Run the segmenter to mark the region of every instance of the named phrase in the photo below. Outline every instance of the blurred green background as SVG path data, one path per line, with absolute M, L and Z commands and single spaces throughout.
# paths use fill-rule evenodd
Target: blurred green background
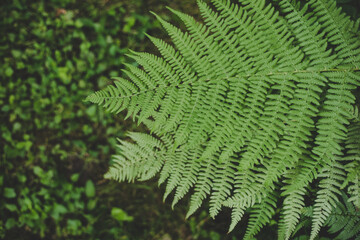
M 157 52 L 144 36 L 145 32 L 158 37 L 167 38 L 159 23 L 148 11 L 157 12 L 166 19 L 173 19 L 164 7 L 168 6 L 198 17 L 195 0 L 138 0 L 134 1 L 118 0 L 3 0 L 0 5 L 0 157 L 0 187 L 1 191 L 0 206 L 0 239 L 164 239 L 234 239 L 242 235 L 241 225 L 231 234 L 225 234 L 230 220 L 226 210 L 213 221 L 206 215 L 206 206 L 185 222 L 186 204 L 181 204 L 173 210 L 162 202 L 162 189 L 157 187 L 156 181 L 131 184 L 112 182 L 102 179 L 115 149 L 116 137 L 123 138 L 127 130 L 143 131 L 129 120 L 124 121 L 122 115 L 116 116 L 105 112 L 94 105 L 82 103 L 83 99 L 94 90 L 100 89 L 112 82 L 111 77 L 121 75 L 122 63 L 131 61 L 124 56 L 129 50 Z M 358 1 L 339 0 L 346 11 L 355 18 L 360 14 Z M 264 228 L 265 236 L 275 236 L 275 227 Z

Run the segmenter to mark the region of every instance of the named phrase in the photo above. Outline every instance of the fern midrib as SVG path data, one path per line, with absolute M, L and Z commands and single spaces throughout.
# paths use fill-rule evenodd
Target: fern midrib
M 308 70 L 301 70 L 287 71 L 271 72 L 264 74 L 252 74 L 236 75 L 232 77 L 220 78 L 216 80 L 221 81 L 237 78 L 246 78 L 262 76 L 281 75 L 289 75 L 299 73 L 312 73 L 333 72 L 355 72 L 360 71 L 360 69 L 358 68 L 351 68 L 347 69 L 343 68 L 345 69 L 330 69 Z M 152 91 L 156 91 L 157 89 L 164 88 L 175 87 L 179 87 L 182 85 L 188 84 L 190 85 L 198 83 L 200 81 L 208 82 L 209 81 L 215 81 L 212 79 L 202 79 L 204 80 L 199 80 L 195 82 L 182 82 L 178 84 L 174 84 L 166 85 L 163 86 L 159 85 L 156 87 L 142 91 L 137 92 L 133 94 L 124 96 L 104 97 L 99 97 L 101 98 L 112 99 L 116 99 L 129 98 Z

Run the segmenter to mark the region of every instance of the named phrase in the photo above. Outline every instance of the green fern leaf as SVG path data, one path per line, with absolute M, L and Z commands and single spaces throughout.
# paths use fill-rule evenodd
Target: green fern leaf
M 360 21 L 354 22 L 337 7 L 334 0 L 310 0 L 301 4 L 294 0 L 241 0 L 236 4 L 229 0 L 211 0 L 213 6 L 199 0 L 197 4 L 204 21 L 200 23 L 185 13 L 170 9 L 186 26 L 185 32 L 154 14 L 170 36 L 174 46 L 154 37 L 147 35 L 159 50 L 161 56 L 145 53 L 130 52 L 129 56 L 142 67 L 126 64 L 125 77 L 115 79 L 114 84 L 92 94 L 85 99 L 116 113 L 127 110 L 126 118 L 130 117 L 139 124 L 144 122 L 152 135 L 135 133 L 129 135 L 133 142 L 120 141 L 119 152 L 115 157 L 106 177 L 121 181 L 147 180 L 159 174 L 159 185 L 166 182 L 164 200 L 174 193 L 173 208 L 189 191 L 191 193 L 188 217 L 196 211 L 209 196 L 209 214 L 214 218 L 225 206 L 232 209 L 230 232 L 247 212 L 251 215 L 245 238 L 250 240 L 272 219 L 281 195 L 282 199 L 278 239 L 290 239 L 297 230 L 306 224 L 302 220 L 303 212 L 311 208 L 312 228 L 310 239 L 314 239 L 322 227 L 331 225 L 332 215 L 339 207 L 340 197 L 346 189 L 349 203 L 360 207 L 360 146 L 359 135 L 360 43 L 357 33 Z M 328 229 L 334 232 L 346 229 L 350 232 L 338 235 L 344 239 L 355 236 L 357 221 L 348 221 L 349 225 L 337 225 Z M 307 194 L 309 186 L 313 187 L 317 196 L 312 206 L 306 206 L 305 198 L 312 198 Z M 352 210 L 349 205 L 341 210 Z

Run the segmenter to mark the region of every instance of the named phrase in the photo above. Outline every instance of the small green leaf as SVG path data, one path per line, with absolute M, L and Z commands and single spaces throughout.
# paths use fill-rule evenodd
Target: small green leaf
M 55 205 L 51 214 L 52 217 L 56 220 L 60 220 L 60 216 L 68 212 L 67 208 L 64 206 L 60 204 L 55 204 Z
M 83 27 L 83 24 L 81 20 L 79 19 L 78 18 L 75 22 L 75 26 L 76 28 L 80 28 Z
M 7 77 L 11 77 L 13 74 L 13 69 L 10 67 L 8 67 L 7 69 L 6 67 L 5 74 Z
M 94 116 L 95 116 L 97 108 L 97 106 L 95 105 L 94 105 L 90 106 L 90 107 L 86 109 L 86 114 L 91 117 Z
M 13 212 L 17 210 L 17 209 L 16 205 L 12 204 L 5 204 L 5 206 L 9 211 Z
M 21 128 L 21 124 L 19 122 L 15 122 L 13 126 L 13 132 L 16 132 L 20 130 Z
M 88 210 L 91 210 L 95 208 L 96 207 L 96 203 L 97 203 L 96 199 L 90 199 L 88 203 L 87 202 L 87 206 Z
M 79 178 L 80 174 L 78 173 L 73 174 L 71 177 L 70 176 L 72 182 L 77 182 Z
M 43 169 L 41 167 L 37 166 L 35 166 L 34 168 L 33 166 L 33 171 L 36 176 L 41 177 L 43 176 Z
M 4 196 L 7 198 L 14 198 L 16 197 L 16 193 L 14 189 L 12 188 L 5 188 L 4 191 Z
M 123 28 L 123 32 L 127 33 L 130 32 L 131 29 L 134 25 L 136 21 L 135 17 L 133 16 L 131 16 L 125 19 L 126 23 Z
M 7 220 L 5 224 L 5 228 L 7 229 L 10 229 L 16 225 L 16 220 L 14 218 L 11 218 L 7 219 Z
M 76 219 L 68 219 L 67 222 L 67 229 L 72 232 L 76 231 L 80 228 L 82 224 L 80 220 Z
M 21 183 L 25 183 L 27 178 L 25 175 L 18 175 L 18 177 L 17 175 L 18 179 Z
M 58 76 L 64 84 L 69 84 L 71 81 L 71 76 L 72 75 L 68 74 L 68 68 L 66 67 L 59 67 L 58 70 Z
M 11 52 L 14 58 L 18 58 L 21 57 L 22 53 L 21 51 L 13 49 L 12 51 L 11 49 Z
M 90 180 L 89 179 L 86 183 L 85 188 L 85 192 L 86 196 L 90 198 L 95 196 L 95 187 L 92 181 Z
M 111 216 L 115 219 L 120 222 L 127 221 L 131 222 L 132 220 L 133 222 L 133 217 L 128 215 L 126 212 L 119 208 L 113 207 L 115 208 L 112 208 L 111 212 Z

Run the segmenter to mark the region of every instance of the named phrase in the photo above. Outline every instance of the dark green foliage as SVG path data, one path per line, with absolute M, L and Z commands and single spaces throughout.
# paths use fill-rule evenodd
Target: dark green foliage
M 157 25 L 147 16 L 142 16 L 134 11 L 141 3 L 131 4 L 119 1 L 110 5 L 100 1 L 77 1 L 73 0 L 59 1 L 33 1 L 18 0 L 13 1 L 2 1 L 0 5 L 0 30 L 0 146 L 1 171 L 0 182 L 1 189 L 0 208 L 0 239 L 48 239 L 73 238 L 112 239 L 125 235 L 122 218 L 111 216 L 111 209 L 104 200 L 99 201 L 106 191 L 98 187 L 110 154 L 114 136 L 123 136 L 123 127 L 132 128 L 131 124 L 115 121 L 94 106 L 86 106 L 81 102 L 91 89 L 105 87 L 111 80 L 105 76 L 117 76 L 127 48 L 131 47 L 140 50 L 147 46 L 136 45 L 144 39 L 144 32 Z M 142 26 L 138 29 L 133 29 L 138 25 Z M 105 232 L 103 223 L 107 223 Z
M 115 113 L 127 110 L 127 117 L 131 116 L 135 122 L 146 124 L 152 135 L 133 133 L 129 134 L 132 142 L 121 141 L 119 155 L 115 156 L 113 165 L 105 176 L 120 181 L 147 180 L 160 172 L 159 184 L 167 181 L 164 198 L 175 191 L 173 206 L 188 192 L 192 195 L 187 216 L 192 215 L 209 196 L 210 217 L 215 217 L 223 207 L 228 207 L 233 211 L 230 232 L 248 211 L 250 216 L 244 239 L 251 239 L 273 218 L 280 201 L 279 239 L 289 239 L 297 226 L 310 187 L 314 186 L 314 196 L 309 196 L 313 209 L 310 239 L 315 239 L 339 201 L 341 189 L 345 188 L 352 204 L 359 204 L 359 174 L 358 170 L 360 144 L 358 132 L 359 121 L 360 53 L 360 41 L 357 35 L 360 21 L 353 21 L 337 7 L 334 0 L 312 0 L 305 3 L 289 0 L 267 1 L 240 0 L 238 4 L 223 0 L 212 0 L 213 8 L 200 0 L 197 4 L 205 23 L 199 23 L 189 15 L 170 9 L 184 24 L 188 31 L 184 32 L 155 14 L 171 38 L 174 46 L 154 37 L 149 36 L 163 57 L 141 52 L 131 52 L 130 57 L 139 63 L 143 68 L 128 67 L 125 71 L 129 77 L 116 79 L 115 84 L 88 96 L 87 100 L 100 105 Z
M 327 239 L 341 240 L 356 239 L 360 239 L 360 213 L 358 209 L 351 203 L 346 195 L 342 193 L 342 196 L 339 202 L 337 202 L 336 208 L 333 209 L 325 223 L 325 226 L 328 227 L 328 232 L 330 235 Z M 298 226 L 294 233 L 294 234 L 299 230 L 303 232 L 310 231 L 311 225 L 311 218 L 313 215 L 313 207 L 307 207 L 302 210 L 302 216 Z M 307 235 L 301 235 L 305 238 Z M 302 238 L 300 237 L 294 239 Z

